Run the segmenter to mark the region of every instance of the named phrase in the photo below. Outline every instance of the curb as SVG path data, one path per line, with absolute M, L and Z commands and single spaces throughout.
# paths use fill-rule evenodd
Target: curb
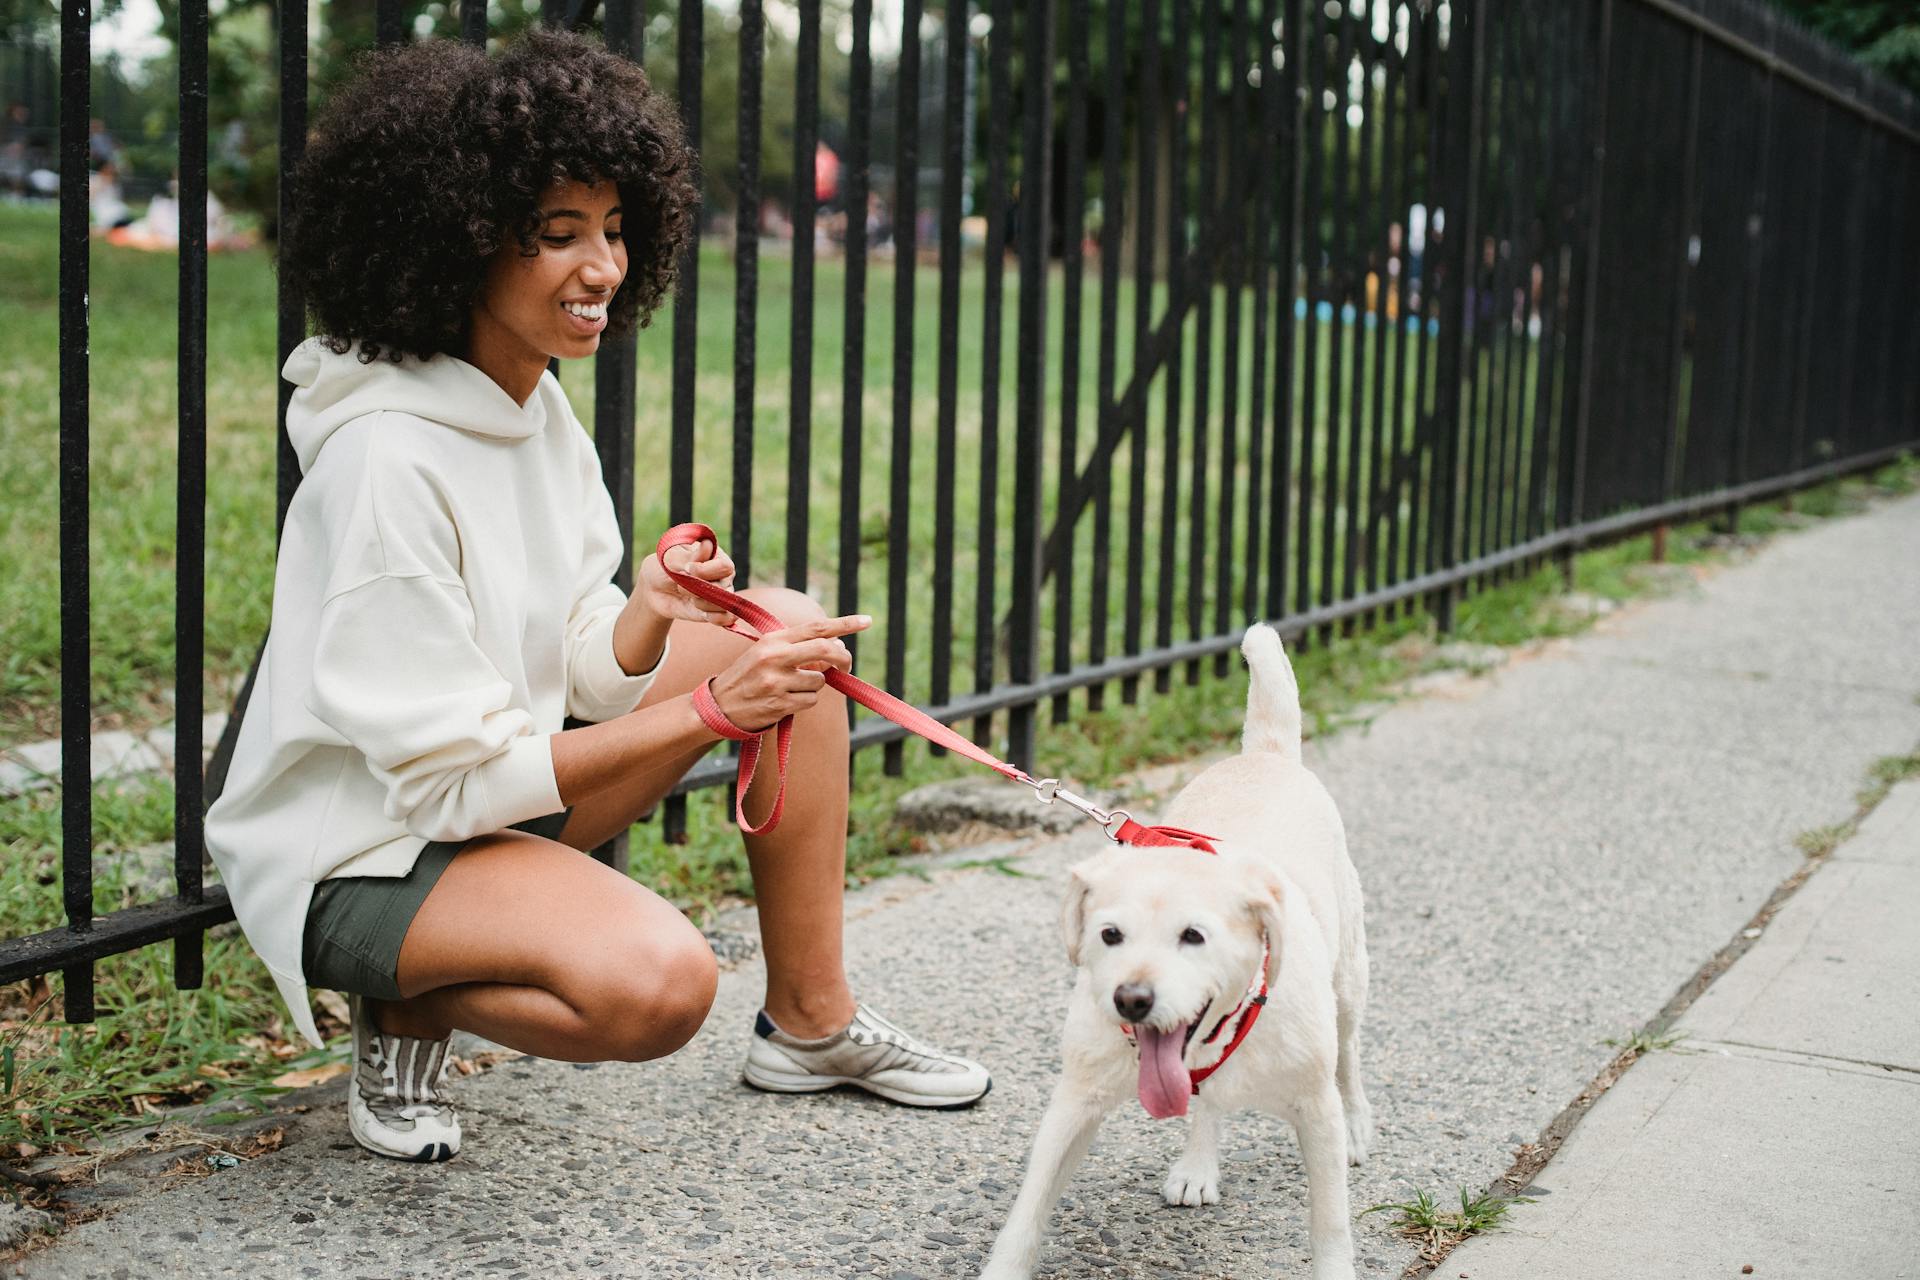
M 93 782 L 171 771 L 174 765 L 175 725 L 170 723 L 140 734 L 118 729 L 91 736 L 90 769 Z M 63 763 L 63 743 L 57 738 L 0 750 L 0 800 L 59 787 Z M 219 713 L 202 718 L 203 754 L 209 758 L 226 726 L 228 715 Z

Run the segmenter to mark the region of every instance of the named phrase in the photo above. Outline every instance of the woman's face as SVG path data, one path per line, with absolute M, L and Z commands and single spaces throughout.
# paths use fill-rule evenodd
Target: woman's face
M 470 326 L 470 358 L 511 392 L 523 381 L 528 394 L 550 357 L 577 358 L 594 354 L 607 321 L 607 307 L 626 274 L 629 253 L 621 235 L 622 222 L 618 186 L 610 182 L 564 181 L 551 188 L 540 205 L 541 222 L 533 256 L 525 256 L 515 240 L 494 253 Z

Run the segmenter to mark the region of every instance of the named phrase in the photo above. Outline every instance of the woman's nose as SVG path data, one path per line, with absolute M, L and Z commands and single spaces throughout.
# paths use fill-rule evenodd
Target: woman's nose
M 603 241 L 588 257 L 581 269 L 582 282 L 590 288 L 616 288 L 621 281 L 623 272 L 612 245 Z

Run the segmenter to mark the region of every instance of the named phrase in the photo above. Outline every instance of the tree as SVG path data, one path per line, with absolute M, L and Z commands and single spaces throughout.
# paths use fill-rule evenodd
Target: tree
M 1920 4 L 1913 0 L 1774 0 L 1778 6 L 1803 21 L 1817 33 L 1855 53 L 1861 61 L 1915 93 L 1920 94 Z

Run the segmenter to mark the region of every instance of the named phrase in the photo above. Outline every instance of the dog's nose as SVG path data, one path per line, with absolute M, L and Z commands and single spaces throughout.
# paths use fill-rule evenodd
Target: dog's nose
M 1116 988 L 1113 999 L 1117 1011 L 1123 1018 L 1136 1023 L 1142 1020 L 1151 1012 L 1154 1002 L 1154 994 L 1151 987 L 1143 984 L 1124 984 Z

